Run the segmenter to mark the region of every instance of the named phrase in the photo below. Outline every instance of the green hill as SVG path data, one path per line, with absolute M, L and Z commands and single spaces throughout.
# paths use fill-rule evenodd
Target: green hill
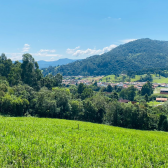
M 76 61 L 72 63 L 65 65 L 60 66 L 56 69 L 53 67 L 52 69 L 50 68 L 50 73 L 55 74 L 59 72 L 60 73 L 66 76 L 66 75 L 70 75 L 74 76 L 79 75 L 83 75 L 87 76 L 92 75 L 102 75 L 119 74 L 122 72 L 130 70 L 131 71 L 137 71 L 145 69 L 156 68 L 163 68 L 168 66 L 168 42 L 166 41 L 150 40 L 152 39 L 144 38 L 146 39 L 141 39 L 121 45 L 108 52 L 101 55 L 98 55 L 92 56 L 80 61 Z
M 0 163 L 1 167 L 84 167 L 82 168 L 91 167 L 151 167 L 155 168 L 162 167 L 168 167 L 168 161 L 167 157 L 168 149 L 168 133 L 163 132 L 143 131 L 126 129 L 104 125 L 95 124 L 83 122 L 54 119 L 26 118 L 28 117 L 18 118 L 0 117 L 0 131 L 1 129 L 0 137 Z M 79 129 L 77 128 L 79 123 Z

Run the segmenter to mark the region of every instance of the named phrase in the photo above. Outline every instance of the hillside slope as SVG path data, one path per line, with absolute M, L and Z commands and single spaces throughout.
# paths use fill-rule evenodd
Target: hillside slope
M 92 56 L 80 61 L 76 61 L 72 63 L 65 65 L 58 67 L 60 68 L 54 69 L 54 67 L 51 71 L 53 74 L 60 73 L 64 75 L 101 75 L 118 74 L 124 71 L 126 71 L 131 70 L 136 71 L 144 69 L 166 67 L 168 66 L 168 41 L 163 41 L 153 40 L 146 38 L 145 39 L 141 39 L 121 45 L 108 52 L 101 55 L 98 55 Z
M 0 117 L 1 138 L 0 143 L 1 146 L 0 151 L 1 155 L 0 160 L 1 167 L 79 167 L 83 168 L 90 167 L 151 167 L 155 168 L 162 167 L 168 167 L 168 161 L 167 157 L 168 149 L 168 133 L 153 131 L 143 131 L 127 129 L 98 124 L 94 124 L 85 122 L 74 121 L 55 119 L 46 119 L 30 117 L 15 118 L 13 117 Z M 77 128 L 79 123 L 79 129 Z

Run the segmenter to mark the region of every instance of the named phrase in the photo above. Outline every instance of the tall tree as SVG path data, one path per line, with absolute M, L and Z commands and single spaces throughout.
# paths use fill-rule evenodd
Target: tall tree
M 153 93 L 153 91 L 152 84 L 148 81 L 147 83 L 142 86 L 141 93 L 142 96 L 146 94 L 149 96 Z
M 78 86 L 78 93 L 81 94 L 82 94 L 84 90 L 86 87 L 83 83 L 80 83 Z
M 31 86 L 35 87 L 39 89 L 39 87 L 40 86 L 37 86 L 41 84 L 38 82 L 42 77 L 42 74 L 40 70 L 39 69 L 38 63 L 36 62 L 35 61 L 33 57 L 31 56 L 33 55 L 31 55 L 27 53 L 28 54 L 25 54 L 21 57 L 23 57 L 22 60 L 23 62 L 21 66 L 22 71 L 21 75 L 22 79 L 23 82 Z
M 111 85 L 108 85 L 106 90 L 108 91 L 106 92 L 112 92 L 113 89 Z

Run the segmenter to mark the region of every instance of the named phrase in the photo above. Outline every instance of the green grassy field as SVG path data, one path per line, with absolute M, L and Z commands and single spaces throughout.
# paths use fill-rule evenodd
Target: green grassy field
M 109 75 L 102 78 L 103 83 L 104 82 L 106 82 L 106 77 L 107 79 L 107 81 L 110 82 L 123 82 L 123 76 L 121 75 L 115 79 L 115 75 Z M 160 76 L 155 76 L 155 74 L 152 74 L 153 79 L 153 83 L 168 83 L 168 78 L 166 78 L 162 76 L 158 77 Z M 135 75 L 135 78 L 132 78 L 130 79 L 132 83 L 133 82 L 140 80 L 140 77 L 142 77 L 140 76 L 145 77 L 146 74 L 143 75 Z M 125 83 L 129 78 L 126 74 L 125 77 Z
M 168 133 L 162 132 L 143 131 L 126 129 L 104 125 L 88 123 L 84 122 L 53 119 L 26 118 L 20 118 L 0 117 L 0 167 L 71 167 L 75 168 L 82 167 L 84 168 L 89 167 L 138 167 L 150 167 L 148 168 L 168 167 L 168 161 L 167 157 L 168 151 Z M 79 125 L 79 131 L 78 128 L 78 123 Z
M 166 78 L 162 76 L 159 77 L 158 75 L 157 78 L 154 74 L 152 75 L 153 79 L 153 83 L 168 83 L 168 78 Z
M 115 75 L 109 75 L 107 76 L 106 76 L 102 78 L 102 82 L 106 82 L 106 78 L 107 78 L 107 82 L 113 82 L 111 83 L 119 82 L 123 82 L 123 76 L 122 75 L 118 75 L 120 76 L 115 79 Z M 130 78 L 131 82 L 134 82 L 140 79 L 140 75 L 135 75 L 135 78 L 131 78 L 131 80 Z M 125 83 L 128 79 L 129 81 L 129 78 L 126 74 L 125 76 L 125 81 L 124 79 Z
M 102 76 L 93 77 L 81 78 L 84 80 L 89 80 L 90 82 L 95 81 L 99 81 L 101 78 L 102 82 L 107 82 L 114 83 L 123 82 L 123 76 L 121 75 L 115 79 L 115 75 L 109 75 L 104 77 Z M 162 76 L 159 77 L 158 75 L 156 78 L 155 74 L 152 74 L 153 79 L 153 83 L 168 83 L 168 78 L 166 78 Z M 135 82 L 139 80 L 140 80 L 141 76 L 144 77 L 147 75 L 145 74 L 143 75 L 135 75 L 135 78 L 130 78 L 130 82 Z M 125 76 L 124 82 L 125 82 L 129 81 L 129 77 L 127 75 L 123 75 Z M 75 78 L 78 79 L 78 77 Z
M 161 102 L 151 101 L 147 103 L 149 106 L 154 106 L 161 105 L 165 102 Z

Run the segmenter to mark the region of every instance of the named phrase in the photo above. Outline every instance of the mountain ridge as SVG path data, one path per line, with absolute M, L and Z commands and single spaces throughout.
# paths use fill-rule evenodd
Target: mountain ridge
M 69 63 L 71 63 L 78 60 L 79 59 L 71 59 L 67 58 L 63 58 L 55 61 L 49 61 L 41 60 L 37 61 L 40 69 L 47 68 L 50 66 L 55 66 L 53 67 L 60 65 L 65 65 Z M 20 60 L 18 61 L 22 63 L 22 60 Z M 12 61 L 13 63 L 16 61 Z
M 140 39 L 124 44 L 120 45 L 117 47 L 108 52 L 101 55 L 94 55 L 80 61 L 76 61 L 72 63 L 67 64 L 54 69 L 55 70 L 50 69 L 51 73 L 54 75 L 57 73 L 61 73 L 61 74 L 66 76 L 70 76 L 85 75 L 83 76 L 92 75 L 101 75 L 118 74 L 124 71 L 138 71 L 144 69 L 167 67 L 168 65 L 168 41 L 150 40 L 152 39 L 146 38 L 142 38 L 144 39 Z
M 66 65 L 66 64 L 71 63 L 75 61 L 77 61 L 77 59 L 73 60 L 75 59 L 64 58 L 60 59 L 56 61 L 47 61 L 41 60 L 37 61 L 41 70 L 43 68 L 49 68 L 47 67 L 51 66 Z

